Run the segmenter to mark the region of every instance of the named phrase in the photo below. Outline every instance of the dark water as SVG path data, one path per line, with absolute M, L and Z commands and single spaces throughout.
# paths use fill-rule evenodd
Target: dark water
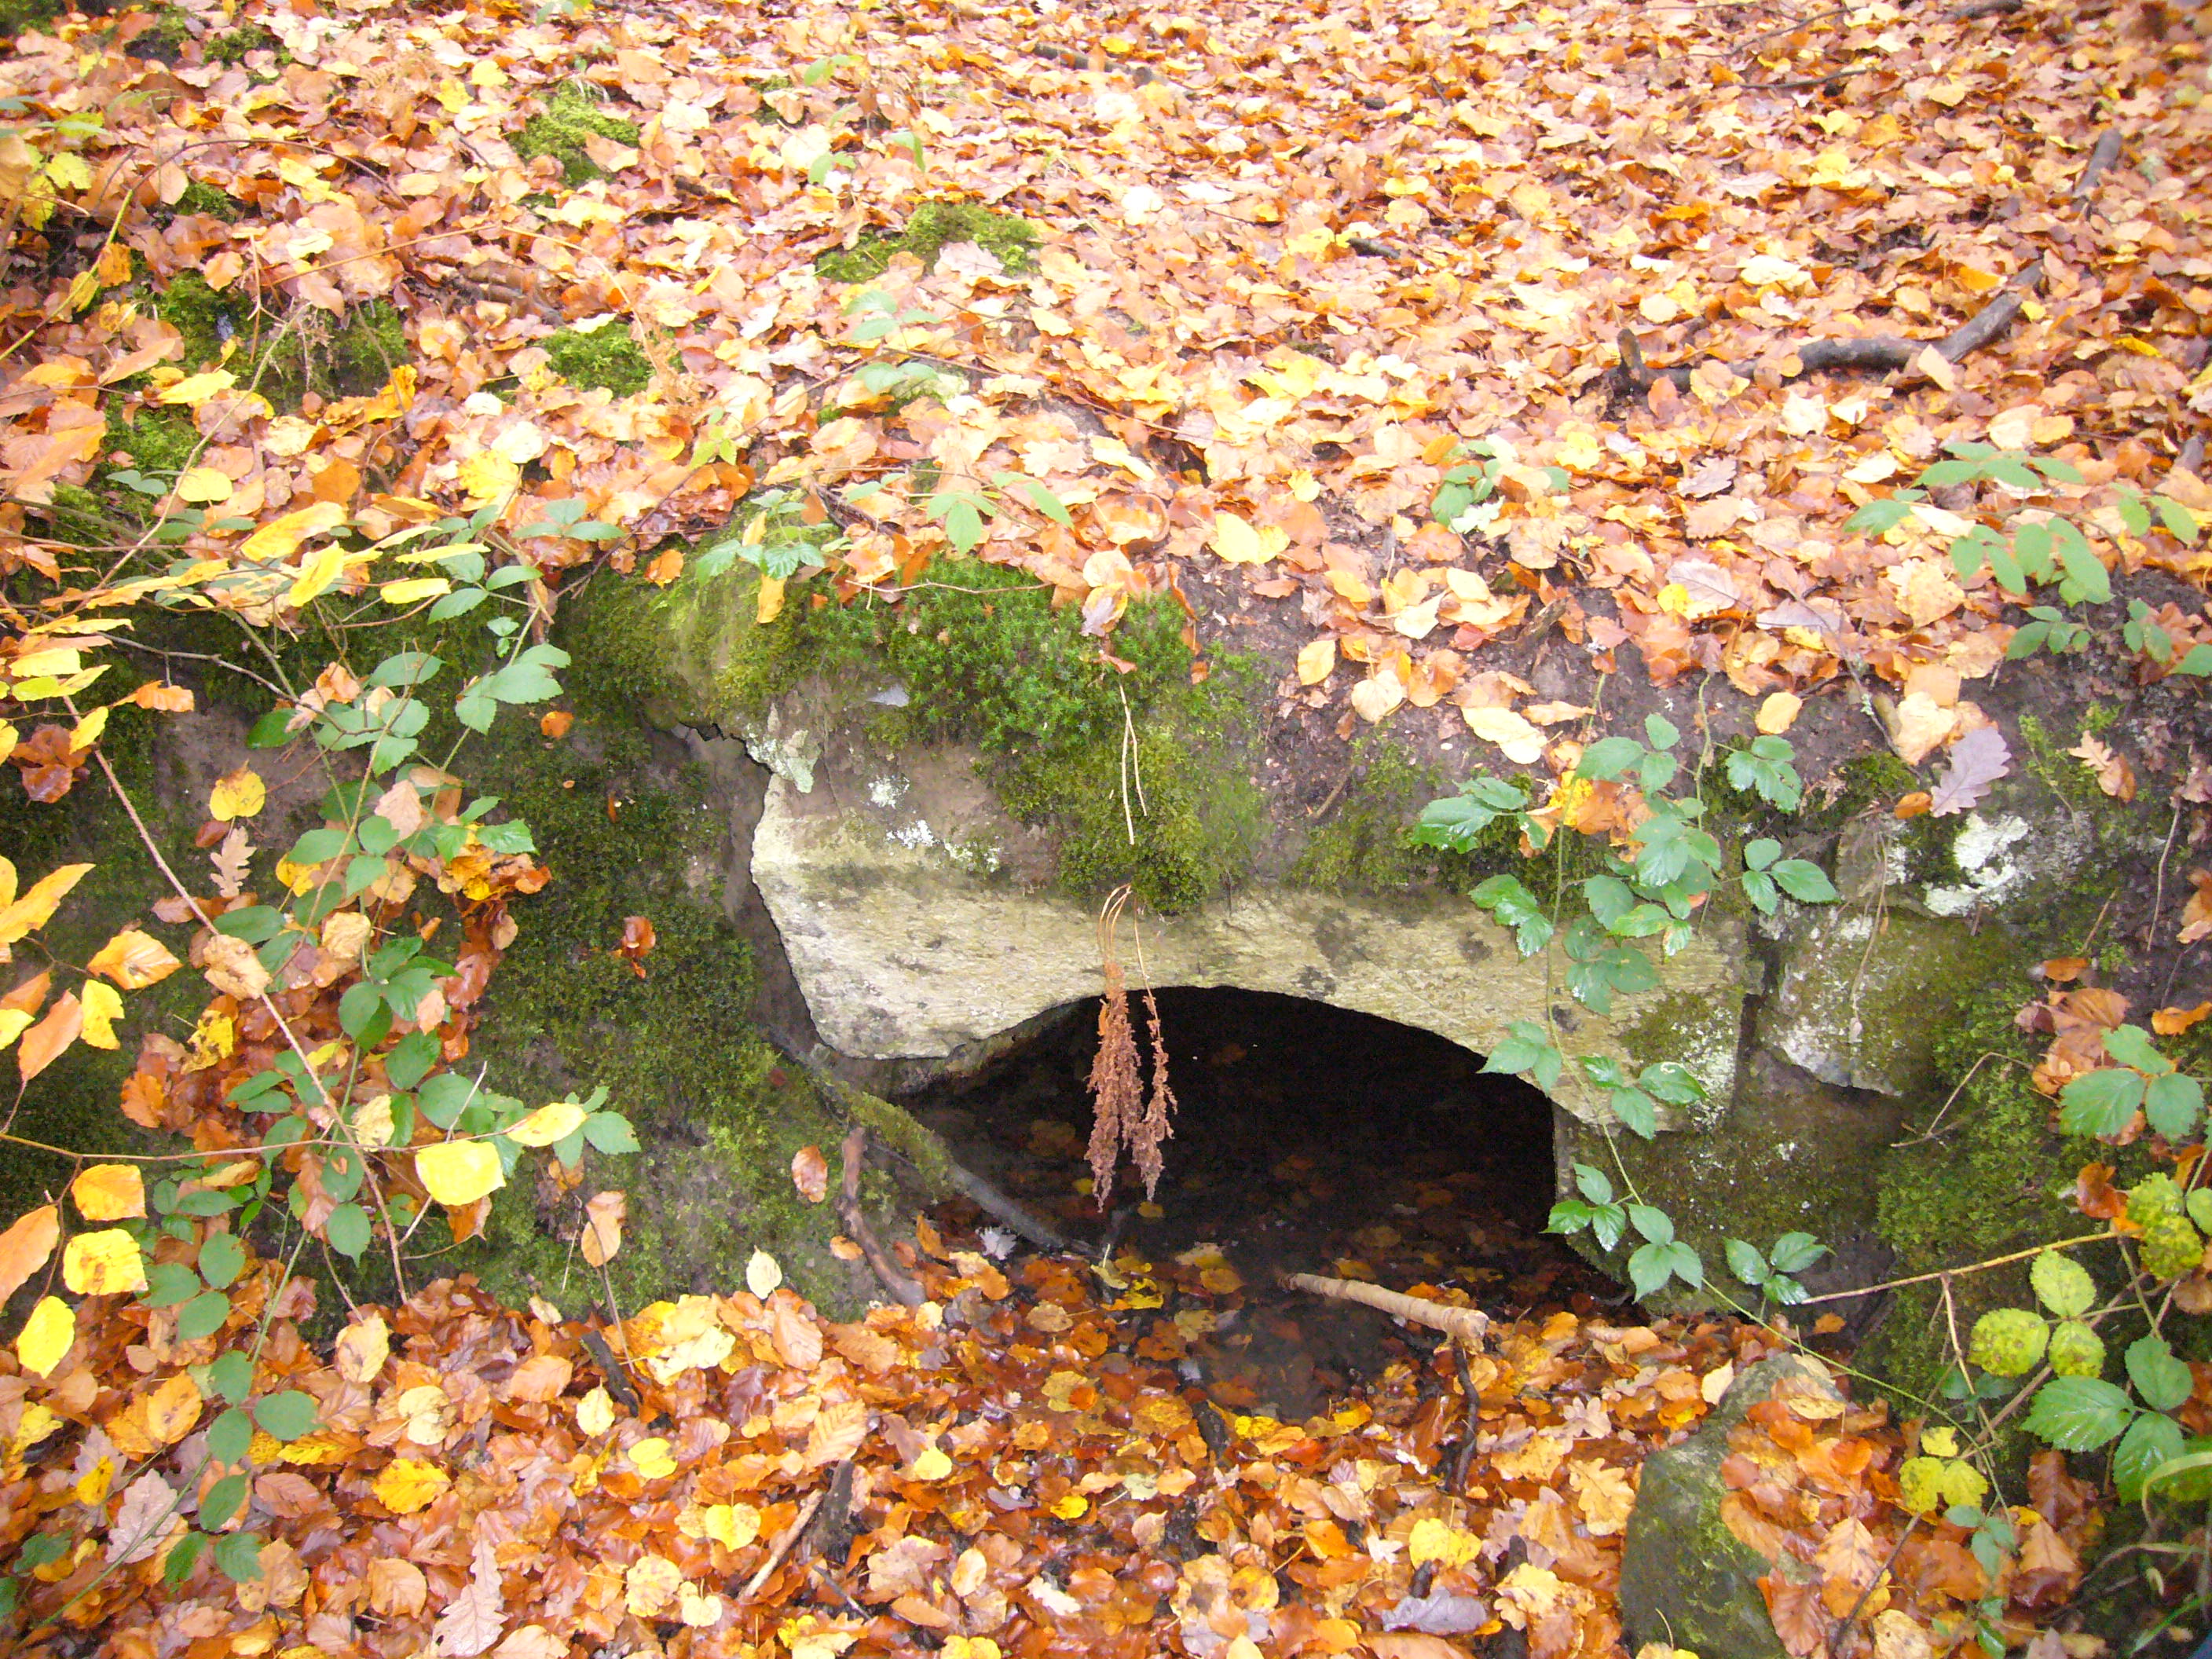
M 1097 1044 L 1097 1002 L 1072 1010 L 1066 1021 L 976 1080 L 927 1092 L 909 1103 L 968 1164 L 1064 1231 L 1097 1244 L 1111 1232 L 1113 1262 L 1158 1265 L 1170 1282 L 1200 1278 L 1215 1245 L 1242 1285 L 1234 1296 L 1211 1298 L 1222 1326 L 1196 1344 L 1184 1368 L 1225 1404 L 1304 1416 L 1431 1339 L 1365 1310 L 1276 1289 L 1278 1271 L 1364 1279 L 1398 1291 L 1459 1290 L 1499 1318 L 1600 1311 L 1622 1291 L 1540 1231 L 1553 1196 L 1552 1107 L 1519 1079 L 1480 1074 L 1481 1058 L 1431 1034 L 1310 1001 L 1251 992 L 1167 988 L 1157 999 L 1179 1108 L 1162 1182 L 1149 1205 L 1125 1160 L 1104 1217 L 1083 1186 L 1091 1114 L 1085 1082 Z M 955 1205 L 940 1219 L 972 1229 L 988 1224 L 970 1206 Z M 1146 1018 L 1140 1000 L 1132 1008 L 1142 1043 Z

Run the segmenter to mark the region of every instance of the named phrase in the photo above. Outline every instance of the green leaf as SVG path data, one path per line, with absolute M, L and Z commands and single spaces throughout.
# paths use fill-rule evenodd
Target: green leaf
M 325 1222 L 325 1237 L 331 1248 L 351 1260 L 358 1260 L 372 1239 L 372 1224 L 368 1212 L 358 1202 L 346 1202 L 334 1208 Z
M 1603 1171 L 1591 1165 L 1576 1162 L 1573 1170 L 1577 1189 L 1594 1204 L 1607 1204 L 1613 1200 L 1613 1189 L 1609 1179 Z
M 229 1234 L 216 1234 L 206 1239 L 200 1250 L 198 1263 L 200 1275 L 210 1287 L 218 1290 L 225 1289 L 235 1281 L 246 1265 L 246 1253 L 239 1241 Z
M 1782 849 L 1781 842 L 1769 837 L 1761 837 L 1747 843 L 1743 849 L 1744 862 L 1747 870 L 1754 872 L 1765 871 L 1779 858 Z
M 1747 1241 L 1729 1237 L 1725 1243 L 1724 1252 L 1730 1271 L 1740 1282 L 1754 1288 L 1764 1285 L 1772 1273 L 1765 1258 L 1759 1250 Z
M 1653 750 L 1670 750 L 1680 740 L 1680 731 L 1662 715 L 1654 713 L 1647 716 L 1644 724 L 1647 742 Z
M 255 1582 L 262 1577 L 258 1556 L 265 1542 L 258 1534 L 241 1532 L 225 1534 L 216 1540 L 213 1554 L 216 1568 L 236 1584 Z
M 2112 1067 L 2081 1074 L 2066 1084 L 2061 1093 L 2060 1127 L 2068 1133 L 2108 1137 L 2124 1131 L 2142 1101 L 2147 1082 L 2137 1072 L 2123 1067 Z
M 1744 873 L 1741 883 L 1747 896 L 1762 915 L 1771 915 L 1778 908 L 1779 896 L 1773 880 L 1766 874 L 1753 871 Z
M 1493 913 L 1500 923 L 1514 930 L 1519 951 L 1523 957 L 1533 956 L 1550 939 L 1553 924 L 1538 901 L 1519 880 L 1508 873 L 1491 877 L 1478 885 L 1471 896 L 1475 904 Z
M 313 1396 L 300 1389 L 287 1389 L 264 1397 L 253 1407 L 254 1419 L 261 1429 L 279 1441 L 289 1443 L 301 1439 L 313 1429 L 318 1417 L 318 1405 Z
M 253 1430 L 252 1419 L 246 1411 L 234 1406 L 219 1414 L 208 1431 L 207 1443 L 210 1456 L 217 1463 L 236 1463 L 244 1461 L 250 1449 Z
M 1565 1199 L 1554 1203 L 1548 1214 L 1545 1231 L 1556 1234 L 1571 1235 L 1589 1225 L 1595 1214 L 1589 1205 L 1578 1199 Z
M 191 1269 L 182 1263 L 172 1261 L 155 1264 L 147 1271 L 148 1286 L 141 1297 L 149 1307 L 164 1308 L 176 1305 L 199 1293 L 200 1280 Z
M 1676 1236 L 1674 1224 L 1665 1212 L 1648 1205 L 1632 1203 L 1626 1206 L 1630 1220 L 1640 1235 L 1655 1244 L 1666 1244 L 1674 1243 Z
M 1597 781 L 1617 778 L 1640 758 L 1644 750 L 1633 739 L 1614 736 L 1602 738 L 1585 748 L 1574 769 L 1577 776 Z
M 196 1531 L 188 1531 L 170 1547 L 162 1559 L 161 1577 L 165 1585 L 173 1589 L 185 1583 L 196 1567 L 210 1540 L 206 1534 Z
M 1811 1267 L 1827 1253 L 1827 1248 L 1811 1235 L 1802 1231 L 1794 1231 L 1780 1236 L 1771 1250 L 1771 1257 L 1777 1272 L 1790 1273 L 1800 1273 Z
M 243 1351 L 233 1348 L 219 1355 L 208 1367 L 208 1389 L 219 1398 L 234 1405 L 242 1402 L 251 1393 L 252 1380 L 252 1358 Z
M 1673 1274 L 1693 1287 L 1702 1287 L 1705 1278 L 1702 1259 L 1697 1251 L 1686 1243 L 1678 1241 L 1659 1248 Z
M 2034 1396 L 2025 1420 L 2028 1430 L 2063 1450 L 2087 1450 L 2104 1445 L 2121 1434 L 2136 1415 L 2136 1408 L 2124 1390 L 2099 1378 L 2056 1377 L 2044 1383 Z
M 2185 544 L 2194 544 L 2200 532 L 2200 523 L 2194 513 L 2181 503 L 2162 494 L 2152 497 L 2160 521 L 2168 532 Z
M 178 1316 L 177 1334 L 182 1340 L 191 1341 L 212 1334 L 222 1327 L 231 1310 L 230 1298 L 220 1291 L 210 1290 L 194 1297 L 182 1306 Z
M 2164 1337 L 2153 1334 L 2138 1339 L 2129 1346 L 2124 1354 L 2127 1371 L 2146 1403 L 2159 1411 L 2175 1410 L 2191 1396 L 2194 1379 L 2187 1364 L 2175 1356 Z
M 1073 520 L 1069 509 L 1052 491 L 1038 480 L 1020 475 L 1002 472 L 995 475 L 994 481 L 1001 489 L 1019 488 L 1039 510 L 1054 521 L 1065 526 L 1072 527 Z
M 1839 896 L 1827 876 L 1818 866 L 1804 860 L 1786 860 L 1776 864 L 1771 872 L 1775 880 L 1789 896 L 1802 903 L 1825 903 L 1836 902 Z
M 595 1111 L 587 1115 L 581 1131 L 593 1148 L 605 1154 L 614 1155 L 640 1151 L 640 1143 L 628 1119 L 619 1113 L 610 1111 Z
M 412 1090 L 421 1083 L 438 1060 L 441 1044 L 435 1033 L 418 1031 L 406 1036 L 384 1056 L 386 1078 L 394 1089 Z
M 200 1499 L 198 1515 L 199 1525 L 212 1530 L 222 1528 L 234 1518 L 243 1504 L 247 1492 L 247 1477 L 241 1472 L 226 1475 L 216 1482 Z
M 2158 1052 L 2148 1032 L 2134 1024 L 2125 1024 L 2103 1034 L 2103 1047 L 2109 1056 L 2122 1064 L 2155 1075 L 2174 1071 L 2173 1062 Z
M 1640 1090 L 1632 1088 L 1613 1091 L 1608 1098 L 1612 1110 L 1622 1125 L 1646 1140 L 1654 1139 L 1657 1131 L 1656 1108 L 1650 1097 Z
M 2183 1457 L 2185 1437 L 2175 1419 L 2159 1412 L 2139 1414 L 2127 1428 L 2112 1455 L 2112 1474 L 2118 1496 L 2125 1503 L 2139 1502 L 2155 1472 Z
M 2076 1318 L 2087 1310 L 2094 1297 L 2094 1282 L 2087 1272 L 2080 1264 L 2061 1252 L 2048 1249 L 2035 1258 L 2030 1270 L 2031 1284 L 2039 1301 L 2052 1315 L 2063 1319 Z
M 1592 1234 L 1602 1249 L 1610 1251 L 1619 1244 L 1626 1233 L 1627 1220 L 1626 1208 L 1617 1203 L 1595 1206 L 1591 1224 Z
M 1638 1297 L 1648 1297 L 1664 1286 L 1674 1275 L 1674 1267 L 1668 1248 L 1654 1243 L 1648 1243 L 1633 1251 L 1627 1263 L 1632 1286 Z
M 1844 531 L 1879 536 L 1901 524 L 1911 514 L 1913 497 L 1901 492 L 1889 497 L 1869 501 L 1851 514 L 1844 526 Z
M 1676 1105 L 1690 1105 L 1706 1099 L 1706 1089 L 1692 1073 L 1676 1061 L 1661 1061 L 1644 1066 L 1638 1078 L 1638 1086 L 1662 1102 Z
M 2205 1107 L 2202 1083 L 2186 1073 L 2176 1072 L 2150 1079 L 2142 1105 L 2150 1127 L 2170 1140 L 2179 1141 L 2192 1137 L 2200 1126 Z

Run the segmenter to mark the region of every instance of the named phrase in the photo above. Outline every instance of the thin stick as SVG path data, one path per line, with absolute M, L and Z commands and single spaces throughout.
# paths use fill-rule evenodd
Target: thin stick
M 1284 1275 L 1280 1282 L 1286 1286 L 1327 1297 L 1364 1304 L 1408 1322 L 1442 1331 L 1479 1346 L 1486 1335 L 1491 1322 L 1482 1310 L 1419 1298 L 1365 1283 L 1300 1273 Z
M 781 1563 L 809 1525 L 827 1495 L 827 1488 L 817 1492 L 804 1502 L 792 1522 L 772 1547 L 768 1558 L 739 1594 L 739 1601 L 750 1601 Z
M 1856 1288 L 1808 1297 L 1792 1306 L 1805 1306 L 1868 1296 L 1914 1285 L 1952 1279 L 1978 1273 L 2040 1255 L 2045 1249 L 2067 1249 L 2088 1243 L 2106 1241 L 2118 1236 L 2109 1231 L 2033 1247 L 1965 1266 L 1933 1271 Z

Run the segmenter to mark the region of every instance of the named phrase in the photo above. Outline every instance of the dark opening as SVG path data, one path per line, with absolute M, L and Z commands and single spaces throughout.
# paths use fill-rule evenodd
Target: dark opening
M 1521 1079 L 1481 1073 L 1482 1057 L 1429 1032 L 1302 999 L 1248 991 L 1171 988 L 1157 994 L 1178 1109 L 1158 1190 L 1150 1204 L 1125 1158 L 1103 1216 L 1088 1191 L 1085 1150 L 1093 1117 L 1085 1084 L 1097 1046 L 1098 1001 L 1092 1000 L 977 1077 L 928 1090 L 908 1103 L 969 1164 L 1032 1212 L 1097 1249 L 1110 1237 L 1109 1270 L 1147 1278 L 1162 1290 L 1161 1318 L 1197 1310 L 1221 1322 L 1189 1338 L 1188 1355 L 1168 1355 L 1178 1337 L 1153 1327 L 1154 1358 L 1173 1357 L 1223 1405 L 1308 1416 L 1394 1360 L 1432 1350 L 1433 1334 L 1405 1332 L 1371 1310 L 1276 1289 L 1279 1271 L 1359 1279 L 1417 1294 L 1459 1290 L 1498 1318 L 1600 1314 L 1623 1299 L 1623 1290 L 1541 1231 L 1553 1195 L 1553 1106 Z M 1226 1300 L 1204 1279 L 1213 1244 L 1240 1284 Z M 980 1229 L 990 1220 L 962 1201 L 946 1209 L 947 1224 Z M 1133 997 L 1131 1010 L 1143 1044 L 1145 1007 Z

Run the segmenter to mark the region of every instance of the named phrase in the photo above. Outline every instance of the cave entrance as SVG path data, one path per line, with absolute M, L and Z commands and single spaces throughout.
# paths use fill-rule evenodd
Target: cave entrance
M 1434 1348 L 1432 1334 L 1405 1332 L 1369 1310 L 1275 1291 L 1278 1271 L 1360 1279 L 1415 1294 L 1460 1291 L 1498 1319 L 1607 1314 L 1626 1298 L 1623 1290 L 1542 1231 L 1553 1194 L 1553 1105 L 1523 1080 L 1482 1073 L 1483 1057 L 1425 1030 L 1304 999 L 1247 990 L 1169 988 L 1156 994 L 1177 1109 L 1160 1184 L 1150 1202 L 1125 1158 L 1103 1216 L 1091 1196 L 1085 1152 L 1093 1115 L 1085 1082 L 1097 1047 L 1098 1000 L 1071 1005 L 981 1073 L 923 1091 L 907 1103 L 971 1168 L 1099 1255 L 1114 1278 L 1163 1285 L 1164 1313 L 1189 1340 L 1189 1354 L 1170 1355 L 1177 1337 L 1152 1320 L 1152 1358 L 1174 1357 L 1223 1404 L 1304 1417 L 1398 1358 Z M 1228 1285 L 1231 1304 L 1176 1309 L 1176 1285 Z M 949 1224 L 981 1229 L 989 1219 L 957 1200 L 943 1216 Z M 1144 1003 L 1133 996 L 1132 1012 L 1144 1048 Z

